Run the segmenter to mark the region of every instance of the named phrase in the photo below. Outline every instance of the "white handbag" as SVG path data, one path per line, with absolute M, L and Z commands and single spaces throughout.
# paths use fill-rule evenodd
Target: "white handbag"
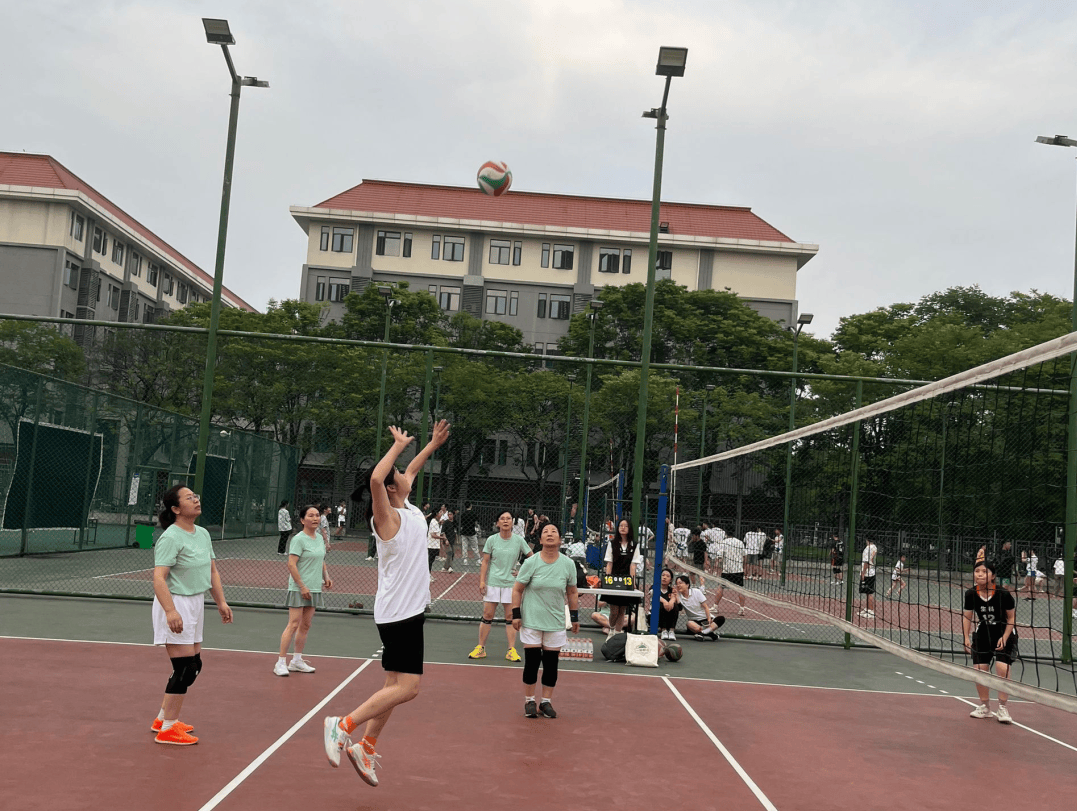
M 646 667 L 658 667 L 658 636 L 650 634 L 639 634 L 631 633 L 627 635 L 625 650 L 626 661 L 628 665 Z

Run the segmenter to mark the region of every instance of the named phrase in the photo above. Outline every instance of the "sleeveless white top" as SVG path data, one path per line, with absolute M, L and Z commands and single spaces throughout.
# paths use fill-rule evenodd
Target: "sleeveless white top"
M 373 517 L 369 523 L 376 539 L 378 556 L 378 587 L 375 600 L 374 619 L 376 623 L 383 624 L 403 620 L 423 613 L 430 601 L 430 576 L 427 564 L 427 525 L 421 510 L 406 500 L 404 508 L 395 508 L 400 518 L 400 528 L 394 538 L 382 539 L 375 531 Z

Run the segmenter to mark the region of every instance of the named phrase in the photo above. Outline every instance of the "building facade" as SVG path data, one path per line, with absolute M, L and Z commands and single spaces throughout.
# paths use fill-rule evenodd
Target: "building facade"
M 108 322 L 149 323 L 186 304 L 211 300 L 214 278 L 50 156 L 0 152 L 0 313 L 91 319 Z M 222 305 L 253 311 L 253 307 L 227 289 L 222 289 Z M 76 341 L 87 336 L 87 328 L 75 328 Z
M 298 291 L 302 300 L 323 305 L 324 320 L 339 320 L 345 295 L 372 284 L 408 282 L 413 290 L 428 290 L 449 314 L 463 309 L 478 318 L 501 321 L 518 328 L 538 352 L 554 353 L 557 341 L 567 333 L 570 315 L 582 311 L 603 287 L 646 282 L 651 211 L 651 202 L 512 191 L 495 199 L 477 189 L 367 180 L 313 207 L 292 206 L 290 212 L 309 238 Z M 656 278 L 669 278 L 690 290 L 730 290 L 766 317 L 792 324 L 797 318 L 796 284 L 798 271 L 818 252 L 818 245 L 795 242 L 746 208 L 673 203 L 661 205 Z

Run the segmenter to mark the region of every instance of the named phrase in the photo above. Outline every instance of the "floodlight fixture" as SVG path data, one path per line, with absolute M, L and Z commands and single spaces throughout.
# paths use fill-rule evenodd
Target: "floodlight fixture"
M 601 310 L 604 306 L 604 302 L 596 299 L 589 302 L 589 307 L 594 311 Z
M 235 45 L 235 40 L 232 34 L 227 20 L 208 18 L 202 18 L 208 44 L 221 45 Z
M 798 318 L 797 325 L 807 325 L 812 322 L 814 317 L 812 313 L 802 313 Z
M 379 285 L 377 289 L 380 295 L 387 299 L 392 295 L 392 290 L 391 286 L 385 285 Z
M 684 74 L 688 48 L 662 46 L 659 51 L 658 62 L 656 68 L 656 75 L 672 77 L 680 77 Z
M 1035 139 L 1037 143 L 1052 145 L 1065 146 L 1069 147 L 1073 146 L 1077 146 L 1077 140 L 1068 137 L 1064 135 L 1056 135 L 1052 137 L 1044 136 L 1039 136 Z

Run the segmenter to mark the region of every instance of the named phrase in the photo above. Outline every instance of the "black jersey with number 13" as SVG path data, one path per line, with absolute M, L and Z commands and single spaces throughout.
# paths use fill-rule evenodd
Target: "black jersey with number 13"
M 1013 596 L 1007 589 L 995 588 L 988 599 L 984 599 L 974 586 L 966 591 L 964 601 L 964 610 L 973 611 L 976 615 L 978 622 L 976 633 L 989 635 L 997 641 L 1004 633 L 1007 621 L 1007 612 L 1015 609 L 1015 602 Z M 1012 635 L 1016 637 L 1016 628 Z

